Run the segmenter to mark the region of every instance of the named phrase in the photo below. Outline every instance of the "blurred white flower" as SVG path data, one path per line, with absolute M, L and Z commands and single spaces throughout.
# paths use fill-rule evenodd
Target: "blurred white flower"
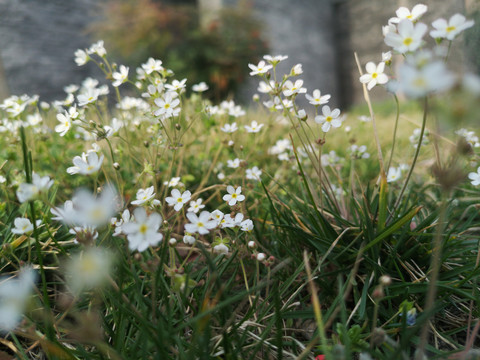
M 397 180 L 401 178 L 401 169 L 399 168 L 394 167 L 390 167 L 387 176 L 387 181 L 388 183 L 397 181 Z
M 0 332 L 8 332 L 14 330 L 19 324 L 26 306 L 29 297 L 34 287 L 35 273 L 33 269 L 29 267 L 23 267 L 20 271 L 17 277 L 3 278 L 0 279 Z
M 134 217 L 134 220 L 127 223 L 122 226 L 122 230 L 127 236 L 129 243 L 129 249 L 133 251 L 136 250 L 142 252 L 150 246 L 155 246 L 163 240 L 163 235 L 158 231 L 162 223 L 162 219 L 161 215 L 157 213 L 153 213 L 148 216 L 144 208 L 136 208 L 133 213 Z
M 422 44 L 422 39 L 428 29 L 427 25 L 420 23 L 414 24 L 409 20 L 403 20 L 399 23 L 397 28 L 398 32 L 388 32 L 385 37 L 385 43 L 393 48 L 400 53 L 405 53 L 409 51 L 414 51 L 419 48 Z
M 480 167 L 478 167 L 477 170 L 477 172 L 472 172 L 468 174 L 468 178 L 471 180 L 471 184 L 475 186 L 476 186 L 480 185 Z
M 204 82 L 200 82 L 199 84 L 196 84 L 192 86 L 192 90 L 195 92 L 204 92 L 208 90 L 209 89 L 208 85 Z
M 256 166 L 252 167 L 254 168 L 248 169 L 246 171 L 246 179 L 258 181 L 260 181 L 260 176 L 262 175 L 262 171 Z
M 152 202 L 152 205 L 159 205 L 160 201 L 153 198 L 155 197 L 154 186 L 152 186 L 146 189 L 139 189 L 136 194 L 136 200 L 132 201 L 131 204 L 136 205 L 141 205 Z
M 257 121 L 252 121 L 250 125 L 245 125 L 244 128 L 248 131 L 246 132 L 253 133 L 258 133 L 264 125 L 265 124 L 258 124 Z
M 190 207 L 187 210 L 187 212 L 190 212 L 197 213 L 206 206 L 202 204 L 202 199 L 200 198 L 195 201 L 191 201 L 190 203 Z
M 34 229 L 34 227 L 30 220 L 28 218 L 24 218 L 16 217 L 14 221 L 15 228 L 11 229 L 12 233 L 19 235 L 25 234 L 28 235 L 32 233 Z M 42 222 L 41 220 L 37 220 L 36 223 L 37 228 Z
M 123 66 L 125 65 L 120 65 L 119 70 L 119 72 L 114 72 L 113 71 L 112 76 L 114 80 L 112 84 L 113 86 L 117 87 L 128 80 L 129 67 Z
M 449 20 L 448 22 L 442 18 L 435 20 L 432 24 L 435 30 L 430 31 L 430 35 L 434 38 L 444 38 L 448 40 L 453 40 L 455 37 L 468 28 L 472 27 L 474 24 L 474 20 L 466 20 L 465 16 L 458 14 L 454 14 Z

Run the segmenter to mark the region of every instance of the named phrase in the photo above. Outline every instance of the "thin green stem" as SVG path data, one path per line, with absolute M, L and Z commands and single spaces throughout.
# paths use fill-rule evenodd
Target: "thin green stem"
M 385 169 L 387 173 L 391 165 L 396 143 L 397 131 L 399 119 L 400 111 L 399 101 L 397 95 L 393 94 L 396 104 L 396 116 L 394 128 L 391 151 L 388 163 L 386 169 Z
M 428 99 L 429 98 L 425 97 L 424 102 L 424 110 L 422 123 L 421 130 L 419 137 L 419 139 L 413 160 L 412 164 L 410 168 L 405 181 L 393 209 L 392 214 L 394 214 L 401 201 L 406 188 L 409 182 L 419 156 L 425 130 L 426 123 L 428 111 Z

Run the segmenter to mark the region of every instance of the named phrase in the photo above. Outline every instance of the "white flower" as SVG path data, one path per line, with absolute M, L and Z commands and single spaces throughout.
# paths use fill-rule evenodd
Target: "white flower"
M 406 19 L 413 22 L 414 21 L 418 20 L 427 10 L 427 6 L 422 4 L 418 4 L 413 7 L 411 11 L 408 8 L 404 7 L 400 7 L 396 12 L 397 17 L 394 17 L 390 18 L 388 22 L 394 24 Z
M 244 126 L 247 131 L 247 132 L 252 133 L 258 133 L 264 125 L 265 124 L 258 124 L 257 121 L 252 121 L 250 126 L 246 125 Z
M 217 209 L 218 210 L 213 211 L 210 215 L 211 215 L 211 219 L 215 221 L 217 226 L 220 225 L 224 217 L 224 215 L 221 211 Z
M 107 125 L 104 126 L 104 128 L 106 132 L 106 136 L 109 137 L 110 137 L 116 134 L 124 125 L 124 123 L 120 120 L 114 117 L 115 118 L 112 118 L 111 126 Z
M 155 71 L 159 72 L 163 70 L 164 68 L 160 65 L 162 65 L 162 61 L 151 58 L 150 57 L 147 61 L 147 63 L 141 65 L 144 72 L 148 75 Z M 138 74 L 138 70 L 137 68 L 137 72 Z
M 71 118 L 67 112 L 63 113 L 65 114 L 57 114 L 56 117 L 60 124 L 55 127 L 55 131 L 61 135 L 59 136 L 63 136 L 68 132 L 72 125 L 72 120 Z
M 353 157 L 361 159 L 359 158 L 361 158 L 365 159 L 370 157 L 370 155 L 367 151 L 366 153 L 367 147 L 364 145 L 359 146 L 355 144 L 353 144 L 349 149 L 352 154 Z
M 23 267 L 16 278 L 12 277 L 7 279 L 0 279 L 0 332 L 7 332 L 15 329 L 15 328 L 19 323 L 23 314 L 27 301 L 34 286 L 35 276 L 34 270 L 28 267 Z
M 398 33 L 392 32 L 388 32 L 385 37 L 385 43 L 393 48 L 400 53 L 404 53 L 408 51 L 414 51 L 420 47 L 422 43 L 422 39 L 424 35 L 428 29 L 426 25 L 422 23 L 418 23 L 414 25 L 410 20 L 402 20 L 398 25 Z
M 471 180 L 471 184 L 475 186 L 476 186 L 480 185 L 480 167 L 478 167 L 477 170 L 477 172 L 472 172 L 468 174 L 468 178 Z
M 233 159 L 235 160 L 227 160 L 227 166 L 230 168 L 238 168 L 240 165 L 241 160 L 238 158 Z
M 306 94 L 305 96 L 309 102 L 311 104 L 316 106 L 321 105 L 328 103 L 328 102 L 331 97 L 332 96 L 328 94 L 322 96 L 320 91 L 319 89 L 315 89 L 312 95 Z
M 238 130 L 238 128 L 236 122 L 231 123 L 233 124 L 228 124 L 228 123 L 224 125 L 221 129 L 223 132 L 228 133 L 232 133 Z
M 303 73 L 302 64 L 296 64 L 291 70 L 291 75 L 293 76 L 297 76 Z
M 234 188 L 233 186 L 229 185 L 228 187 L 227 185 L 227 190 L 228 194 L 225 194 L 222 199 L 227 202 L 229 206 L 233 206 L 238 202 L 245 200 L 245 196 L 241 194 L 241 187 Z
M 362 75 L 359 80 L 362 84 L 367 84 L 367 89 L 370 90 L 377 84 L 384 84 L 388 82 L 388 77 L 385 73 L 384 75 L 385 63 L 381 62 L 377 65 L 372 62 L 368 62 L 366 65 L 367 74 Z
M 304 81 L 300 79 L 295 81 L 295 83 L 291 82 L 293 81 L 288 80 L 284 83 L 283 94 L 287 97 L 300 93 L 306 93 L 307 89 L 302 87 Z
M 289 57 L 287 56 L 279 55 L 273 56 L 269 55 L 265 55 L 262 57 L 270 63 L 270 64 L 275 65 L 282 61 L 287 59 Z
M 7 181 L 5 177 L 1 175 L 0 176 L 0 184 L 5 183 Z
M 181 178 L 179 177 L 174 177 L 167 181 L 163 183 L 163 184 L 169 187 L 183 186 L 183 185 L 180 181 Z
M 262 171 L 256 166 L 252 167 L 254 168 L 248 169 L 246 171 L 246 179 L 254 180 L 256 181 L 260 181 L 260 176 L 262 175 Z
M 195 201 L 191 201 L 190 203 L 190 207 L 187 210 L 187 212 L 190 212 L 197 213 L 206 206 L 202 204 L 202 199 L 200 198 Z
M 415 128 L 417 129 L 414 129 L 413 133 L 409 138 L 410 143 L 415 147 L 413 148 L 417 148 L 421 131 L 421 129 L 419 128 Z M 424 133 L 422 140 L 422 145 L 427 145 L 429 142 L 429 138 L 428 140 L 429 133 L 425 128 Z
M 159 204 L 159 201 L 154 199 L 155 195 L 154 188 L 154 186 L 152 186 L 146 189 L 139 189 L 136 194 L 136 200 L 132 201 L 131 204 L 136 205 L 141 205 L 149 202 L 153 199 L 154 204 L 153 205 Z
M 200 82 L 199 84 L 196 84 L 192 86 L 192 90 L 195 92 L 203 92 L 208 90 L 209 89 L 208 85 L 204 82 Z
M 382 60 L 383 62 L 387 62 L 391 60 L 392 59 L 392 55 L 391 51 L 386 51 L 388 52 L 382 52 Z
M 322 107 L 322 114 L 324 115 L 317 115 L 315 118 L 315 122 L 322 124 L 322 128 L 321 126 L 323 132 L 327 132 L 329 131 L 331 127 L 337 128 L 341 126 L 342 122 L 341 118 L 340 117 L 340 110 L 335 108 L 332 112 L 328 105 L 326 105 Z
M 259 74 L 263 74 L 267 72 L 269 70 L 273 68 L 273 66 L 271 65 L 266 65 L 265 60 L 264 62 L 263 60 L 259 62 L 257 66 L 256 66 L 253 64 L 248 64 L 248 67 L 252 70 L 250 73 L 251 77 L 252 76 Z
M 117 87 L 128 80 L 129 67 L 123 66 L 125 65 L 120 65 L 119 70 L 121 71 L 117 72 L 113 72 L 112 75 L 114 82 L 111 84 L 116 87 Z
M 85 190 L 81 190 L 77 192 L 70 203 L 66 202 L 63 208 L 57 208 L 54 214 L 58 214 L 60 219 L 69 225 L 76 226 L 86 226 L 99 227 L 103 226 L 109 222 L 111 218 L 117 210 L 117 193 L 112 187 L 106 187 L 97 197 Z
M 191 235 L 193 234 L 186 232 L 185 233 L 183 238 L 183 242 L 188 245 L 193 245 L 196 241 L 195 237 Z
M 447 90 L 455 83 L 455 77 L 446 67 L 443 61 L 435 61 L 435 62 L 427 64 L 420 68 L 418 68 L 407 63 L 402 64 L 399 70 L 399 75 L 398 90 L 403 91 L 408 96 L 415 98 L 422 97 L 433 92 L 439 92 Z
M 89 60 L 90 58 L 87 53 L 83 50 L 81 49 L 77 49 L 74 54 L 75 58 L 75 62 L 78 66 L 82 66 L 86 64 Z
M 399 168 L 394 167 L 390 167 L 387 176 L 387 183 L 396 181 L 401 178 L 401 169 Z
M 69 289 L 73 294 L 78 295 L 81 291 L 93 289 L 97 288 L 106 282 L 110 274 L 113 257 L 111 253 L 104 249 L 96 247 L 89 247 L 86 250 L 72 256 L 68 261 L 66 265 L 66 278 Z
M 173 206 L 175 211 L 180 211 L 181 208 L 182 210 L 183 205 L 187 203 L 191 198 L 191 192 L 189 191 L 188 190 L 182 193 L 177 189 L 173 189 L 171 193 L 171 197 L 168 197 L 165 199 L 169 206 Z
M 165 88 L 169 89 L 171 91 L 179 93 L 183 91 L 184 90 L 187 79 L 186 78 L 180 81 L 176 80 L 176 79 L 172 81 L 172 84 L 169 84 L 165 85 Z
M 431 24 L 435 29 L 430 32 L 430 35 L 434 38 L 445 38 L 448 40 L 453 40 L 458 34 L 474 25 L 474 21 L 472 20 L 467 21 L 463 15 L 459 14 L 455 14 L 450 18 L 448 22 L 442 18 L 436 20 Z
M 106 55 L 106 51 L 104 47 L 104 42 L 105 41 L 101 40 L 96 43 L 92 44 L 90 48 L 86 51 L 90 54 L 94 54 L 94 53 L 101 57 L 103 57 Z
M 179 115 L 180 109 L 176 107 L 181 103 L 179 99 L 174 97 L 173 93 L 168 91 L 163 98 L 158 98 L 154 100 L 155 104 L 160 108 L 154 112 L 154 116 L 162 116 L 168 118 Z
M 243 116 L 246 114 L 245 110 L 242 109 L 241 106 L 237 105 L 231 108 L 230 107 L 228 114 L 236 118 L 242 116 Z
M 190 222 L 189 224 L 185 224 L 185 230 L 189 233 L 198 233 L 202 235 L 208 234 L 209 230 L 213 229 L 218 226 L 215 220 L 211 220 L 211 216 L 210 212 L 206 211 L 202 211 L 199 216 L 191 212 L 187 212 L 186 216 Z
M 99 95 L 100 95 L 100 90 L 96 88 L 87 88 L 85 92 L 77 96 L 78 104 L 81 107 L 91 103 L 93 103 L 97 100 Z
M 231 228 L 235 227 L 240 226 L 243 221 L 244 217 L 245 216 L 241 213 L 237 213 L 233 219 L 230 214 L 226 214 L 222 220 L 221 223 L 221 227 L 224 228 Z
M 261 93 L 269 93 L 273 90 L 274 90 L 276 86 L 275 81 L 271 80 L 270 80 L 268 85 L 266 82 L 262 81 L 259 82 L 259 87 L 258 85 L 257 91 Z
M 15 228 L 11 229 L 12 233 L 19 235 L 24 234 L 28 235 L 32 233 L 34 229 L 33 225 L 28 218 L 24 218 L 17 217 L 14 221 Z M 36 224 L 37 228 L 41 223 L 42 221 L 37 219 Z
M 224 255 L 228 254 L 229 250 L 229 249 L 225 244 L 221 243 L 222 244 L 215 245 L 213 249 L 213 252 Z
M 75 156 L 72 162 L 75 166 L 67 168 L 67 173 L 71 175 L 76 174 L 90 175 L 91 174 L 97 173 L 101 166 L 104 158 L 103 154 L 99 157 L 95 151 L 89 151 L 86 153 L 82 153 L 82 156 Z
M 137 249 L 140 253 L 145 250 L 150 246 L 155 246 L 163 239 L 163 235 L 158 231 L 162 223 L 162 219 L 161 215 L 157 213 L 152 213 L 149 217 L 144 208 L 136 208 L 134 211 L 134 220 L 127 223 L 122 226 L 122 230 L 127 236 L 129 243 L 129 249 L 133 251 Z
M 20 202 L 22 203 L 33 200 L 38 197 L 42 193 L 46 193 L 51 186 L 53 185 L 53 181 L 48 176 L 40 177 L 38 174 L 34 173 L 32 175 L 32 183 L 24 183 L 20 184 L 17 190 L 17 196 Z
M 240 230 L 245 232 L 249 232 L 253 230 L 254 224 L 253 226 L 253 221 L 249 219 L 246 219 L 240 223 Z

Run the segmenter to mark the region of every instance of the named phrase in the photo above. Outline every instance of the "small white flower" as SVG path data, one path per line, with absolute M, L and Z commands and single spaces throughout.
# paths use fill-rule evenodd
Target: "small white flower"
M 28 218 L 24 218 L 17 217 L 14 221 L 15 228 L 11 229 L 12 233 L 19 235 L 25 234 L 28 235 L 32 233 L 34 229 L 33 225 Z M 42 221 L 37 219 L 36 224 L 37 228 L 41 223 Z
M 90 59 L 88 55 L 84 50 L 80 49 L 79 49 L 75 51 L 74 56 L 75 54 L 75 59 L 74 59 L 77 66 L 82 66 L 86 64 L 89 60 Z
M 101 40 L 96 43 L 92 44 L 90 48 L 86 51 L 90 54 L 96 54 L 101 57 L 104 57 L 106 54 L 106 50 L 104 47 L 104 42 L 105 41 Z
M 231 123 L 233 124 L 228 124 L 228 123 L 224 125 L 221 129 L 223 132 L 228 133 L 232 133 L 238 130 L 238 128 L 236 122 Z
M 360 77 L 360 82 L 367 85 L 367 89 L 370 90 L 377 84 L 386 84 L 388 81 L 388 76 L 384 72 L 385 67 L 385 63 L 381 62 L 377 65 L 371 61 L 366 64 L 366 71 L 368 72 Z
M 192 90 L 195 92 L 204 92 L 208 90 L 209 89 L 208 85 L 204 82 L 200 82 L 199 84 L 196 84 L 192 86 Z
M 418 4 L 413 7 L 411 11 L 407 8 L 405 7 L 400 7 L 396 12 L 397 17 L 394 17 L 390 18 L 388 22 L 394 24 L 406 19 L 413 22 L 414 21 L 418 20 L 427 10 L 428 9 L 426 5 L 422 4 Z
M 183 186 L 184 185 L 180 182 L 181 178 L 179 177 L 174 177 L 167 181 L 163 183 L 163 184 L 169 187 Z
M 111 84 L 116 87 L 117 87 L 128 80 L 129 67 L 123 66 L 125 65 L 120 65 L 119 70 L 121 71 L 117 72 L 113 72 L 112 76 L 114 80 L 115 81 Z
M 97 100 L 99 95 L 100 95 L 100 90 L 96 88 L 88 88 L 84 93 L 77 95 L 78 105 L 82 107 L 88 104 L 93 103 Z
M 251 219 L 246 219 L 240 223 L 240 230 L 245 232 L 249 232 L 253 230 L 254 227 L 253 222 Z
M 382 60 L 383 62 L 387 62 L 391 60 L 392 59 L 392 55 L 391 51 L 386 51 L 388 52 L 382 52 Z
M 265 55 L 262 57 L 270 63 L 270 64 L 275 65 L 282 61 L 287 59 L 288 57 L 289 56 L 279 55 L 273 56 L 269 55 Z
M 127 234 L 127 238 L 129 242 L 129 249 L 133 251 L 136 250 L 142 252 L 150 246 L 155 246 L 163 240 L 163 235 L 158 231 L 162 223 L 162 219 L 161 215 L 157 213 L 153 213 L 148 216 L 144 208 L 136 208 L 134 211 L 134 220 L 127 223 L 122 226 L 124 234 Z
M 185 232 L 183 239 L 183 242 L 188 245 L 193 245 L 196 241 L 195 237 L 190 233 L 189 232 Z
M 173 189 L 171 193 L 171 196 L 165 199 L 169 206 L 173 206 L 175 211 L 181 211 L 179 210 L 183 208 L 183 205 L 187 203 L 191 198 L 191 192 L 189 191 L 188 190 L 182 193 L 177 189 Z
M 252 121 L 250 126 L 246 125 L 244 126 L 247 131 L 247 132 L 252 133 L 258 133 L 264 125 L 265 124 L 258 124 L 257 121 Z
M 471 184 L 475 186 L 476 186 L 480 185 L 480 167 L 478 167 L 477 170 L 477 172 L 472 172 L 468 174 L 468 178 L 471 180 Z
M 197 213 L 206 206 L 202 204 L 202 199 L 200 198 L 195 201 L 191 201 L 190 203 L 190 207 L 187 210 L 187 212 L 190 212 Z
M 172 81 L 172 84 L 167 84 L 166 83 L 165 88 L 173 92 L 180 93 L 185 89 L 187 79 L 186 78 L 180 81 L 176 80 L 176 79 Z
M 241 160 L 238 158 L 233 159 L 235 160 L 227 160 L 227 166 L 230 168 L 238 168 L 240 165 Z
M 434 38 L 444 38 L 448 40 L 452 40 L 459 34 L 463 31 L 473 26 L 475 21 L 471 20 L 467 20 L 463 15 L 459 14 L 455 14 L 450 18 L 448 22 L 443 18 L 435 20 L 432 25 L 435 29 L 430 32 L 430 35 Z
M 34 270 L 28 267 L 23 267 L 16 278 L 12 277 L 7 279 L 3 278 L 0 279 L 0 332 L 6 332 L 14 330 L 16 326 L 20 323 L 27 301 L 34 287 L 35 275 Z
M 222 228 L 233 228 L 241 225 L 243 221 L 244 217 L 245 216 L 241 213 L 237 213 L 233 219 L 230 214 L 226 214 L 222 220 L 220 224 Z
M 401 169 L 399 168 L 394 167 L 390 167 L 387 176 L 387 181 L 388 183 L 397 181 L 397 180 L 401 178 Z
M 329 131 L 331 127 L 337 128 L 341 126 L 342 122 L 342 120 L 340 117 L 340 111 L 339 109 L 335 109 L 332 111 L 328 105 L 326 105 L 322 107 L 322 114 L 324 115 L 317 115 L 315 118 L 315 122 L 322 124 L 322 128 L 321 126 L 323 132 L 327 132 Z
M 246 178 L 250 180 L 260 181 L 260 176 L 262 175 L 262 171 L 256 166 L 252 167 L 254 168 L 248 169 L 246 171 Z
M 55 131 L 61 135 L 62 137 L 68 132 L 72 125 L 72 120 L 71 118 L 67 112 L 63 113 L 65 114 L 57 114 L 56 118 L 61 123 L 55 127 Z
M 113 257 L 111 253 L 104 249 L 96 247 L 90 247 L 84 251 L 73 256 L 69 260 L 66 265 L 66 278 L 69 289 L 71 290 L 73 294 L 78 294 L 83 290 L 93 289 L 103 285 L 107 280 L 110 274 Z
M 422 44 L 422 39 L 428 29 L 427 25 L 420 23 L 414 24 L 409 20 L 402 20 L 398 25 L 398 33 L 394 32 L 388 32 L 385 37 L 385 43 L 393 48 L 400 53 L 405 53 L 409 51 L 414 51 L 419 48 Z
M 315 89 L 312 95 L 306 94 L 305 96 L 309 102 L 311 104 L 316 106 L 321 105 L 327 104 L 332 95 L 327 94 L 322 96 L 320 91 L 319 89 Z
M 146 189 L 139 189 L 136 194 L 136 200 L 132 201 L 131 204 L 136 205 L 142 205 L 146 203 L 149 203 L 152 199 L 153 201 L 154 202 L 159 203 L 159 201 L 154 199 L 155 195 L 154 188 L 154 186 L 152 186 Z M 157 204 L 152 204 L 155 205 Z
M 224 217 L 224 215 L 221 211 L 217 209 L 218 210 L 213 211 L 210 215 L 211 215 L 211 219 L 215 221 L 217 226 L 220 225 Z
M 306 93 L 307 89 L 302 87 L 303 85 L 303 80 L 299 80 L 294 81 L 296 82 L 294 83 L 288 79 L 284 84 L 283 94 L 287 97 L 291 96 L 295 94 L 304 93 Z
M 274 67 L 271 65 L 266 65 L 265 61 L 263 61 L 263 60 L 259 62 L 257 66 L 256 66 L 253 64 L 248 64 L 248 67 L 252 70 L 250 73 L 251 77 L 252 76 L 259 74 L 263 74 L 267 72 Z
M 258 253 L 256 257 L 257 261 L 261 262 L 265 260 L 266 258 L 266 254 L 262 253 Z
M 185 230 L 189 233 L 198 233 L 202 235 L 208 234 L 210 230 L 216 228 L 217 224 L 215 220 L 211 220 L 211 216 L 210 212 L 206 211 L 202 211 L 199 216 L 191 212 L 187 212 L 186 216 L 191 223 L 185 224 Z
M 103 162 L 104 156 L 103 154 L 99 157 L 95 151 L 89 151 L 86 153 L 82 153 L 82 156 L 75 156 L 72 162 L 75 166 L 67 168 L 67 173 L 71 175 L 75 174 L 79 174 L 88 175 L 97 173 L 101 166 Z
M 147 61 L 147 63 L 141 65 L 144 72 L 148 75 L 155 71 L 158 72 L 163 71 L 164 68 L 160 65 L 162 65 L 162 61 L 151 58 L 150 57 Z M 138 74 L 138 70 L 137 68 L 137 72 Z
M 296 64 L 291 70 L 291 75 L 293 76 L 297 76 L 303 73 L 302 64 Z
M 241 194 L 241 187 L 234 188 L 233 186 L 229 185 L 228 187 L 227 185 L 227 190 L 228 194 L 223 195 L 223 200 L 227 202 L 229 206 L 233 206 L 238 202 L 245 200 L 245 196 Z
M 174 96 L 172 92 L 168 91 L 163 98 L 158 98 L 154 100 L 155 104 L 160 108 L 154 112 L 154 116 L 162 116 L 168 118 L 176 116 L 179 114 L 181 109 L 176 107 L 180 104 L 180 100 Z

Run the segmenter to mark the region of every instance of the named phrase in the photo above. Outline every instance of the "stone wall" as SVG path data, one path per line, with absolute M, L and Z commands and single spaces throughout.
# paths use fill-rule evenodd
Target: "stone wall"
M 72 1 L 56 0 L 29 1 L 25 0 L 0 0 L 0 65 L 2 62 L 5 73 L 3 87 L 8 87 L 9 94 L 40 94 L 42 99 L 48 101 L 65 97 L 62 88 L 71 83 L 80 83 L 85 77 L 98 75 L 93 66 L 79 67 L 74 63 L 74 53 L 76 49 L 88 47 L 91 42 L 86 32 L 87 25 L 95 18 L 98 1 L 92 0 L 78 0 Z

